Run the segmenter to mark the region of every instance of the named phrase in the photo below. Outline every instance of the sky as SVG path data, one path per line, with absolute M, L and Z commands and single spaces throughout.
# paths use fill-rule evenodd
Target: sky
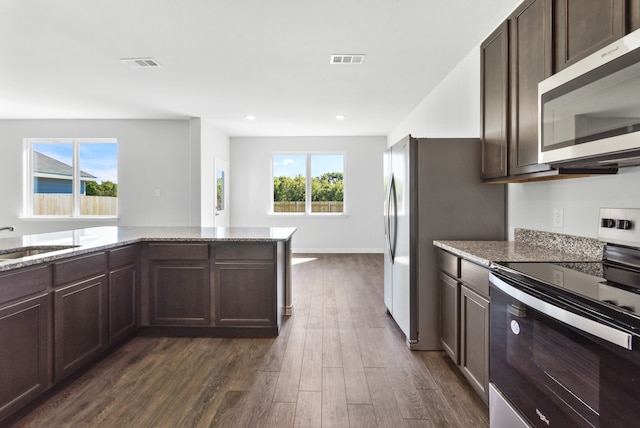
M 306 154 L 277 154 L 273 156 L 273 177 L 285 176 L 294 177 L 299 174 L 305 176 L 306 164 Z M 311 172 L 313 177 L 319 176 L 328 172 L 344 172 L 344 155 L 340 154 L 311 154 Z
M 97 182 L 108 181 L 117 183 L 117 143 L 80 143 L 80 168 L 81 170 L 97 177 Z M 72 166 L 72 143 L 33 143 L 34 150 L 65 163 Z

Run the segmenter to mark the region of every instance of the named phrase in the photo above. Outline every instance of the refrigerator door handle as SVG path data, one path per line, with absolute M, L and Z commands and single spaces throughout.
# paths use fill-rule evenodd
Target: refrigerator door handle
M 389 237 L 390 252 L 391 258 L 392 263 L 394 263 L 397 244 L 397 196 L 396 192 L 395 179 L 393 175 L 391 177 L 390 191 L 390 202 L 393 201 L 393 221 L 389 225 L 390 230 Z
M 386 203 L 385 221 L 384 222 L 387 250 L 391 258 L 393 264 L 393 258 L 391 242 L 391 195 L 393 183 L 393 174 L 391 174 L 389 178 L 386 195 L 387 198 Z

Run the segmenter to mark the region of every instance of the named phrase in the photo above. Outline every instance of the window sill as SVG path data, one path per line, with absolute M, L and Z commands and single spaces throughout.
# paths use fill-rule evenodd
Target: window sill
M 114 222 L 114 223 L 119 221 L 119 217 L 115 216 L 81 216 L 77 217 L 67 216 L 52 216 L 40 215 L 38 216 L 23 216 L 19 217 L 20 220 L 29 221 L 95 221 Z
M 294 217 L 317 218 L 335 218 L 333 219 L 341 218 L 345 218 L 349 217 L 349 213 L 299 213 L 273 212 L 269 212 L 268 215 L 275 217 Z

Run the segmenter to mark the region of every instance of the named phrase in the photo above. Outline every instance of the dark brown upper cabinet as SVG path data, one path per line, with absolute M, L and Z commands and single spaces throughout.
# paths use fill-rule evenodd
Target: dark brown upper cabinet
M 559 71 L 620 38 L 626 33 L 625 0 L 554 0 L 554 28 L 555 72 Z
M 552 75 L 551 12 L 551 3 L 546 0 L 528 0 L 519 6 L 509 19 L 510 89 L 510 110 L 511 114 L 509 148 L 509 176 L 551 170 L 550 165 L 538 164 L 538 83 Z
M 481 113 L 482 165 L 481 178 L 487 182 L 519 182 L 583 176 L 590 172 L 585 170 L 578 174 L 574 171 L 554 169 L 545 164 L 538 164 L 538 83 L 562 69 L 572 64 L 640 27 L 640 0 L 526 0 L 481 44 Z
M 506 177 L 508 172 L 507 168 L 508 114 L 508 65 L 509 61 L 508 52 L 508 22 L 506 21 L 501 25 L 481 44 L 481 86 L 482 158 L 481 179 L 493 179 Z
M 627 20 L 628 32 L 632 32 L 640 28 L 640 0 L 629 0 L 628 7 L 627 16 Z

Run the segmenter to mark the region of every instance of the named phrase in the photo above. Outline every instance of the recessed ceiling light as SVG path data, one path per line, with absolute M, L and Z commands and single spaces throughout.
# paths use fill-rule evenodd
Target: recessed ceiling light
M 250 121 L 254 120 L 255 118 L 255 116 L 253 115 L 246 115 L 245 118 L 246 119 Z
M 131 68 L 137 69 L 140 68 L 149 68 L 162 67 L 155 59 L 151 58 L 126 58 L 124 59 L 120 59 L 122 62 Z
M 341 120 L 345 119 L 345 116 L 343 115 L 337 115 L 335 116 L 337 120 Z
M 365 55 L 363 54 L 332 54 L 330 60 L 330 64 L 349 64 L 356 65 L 364 63 Z

